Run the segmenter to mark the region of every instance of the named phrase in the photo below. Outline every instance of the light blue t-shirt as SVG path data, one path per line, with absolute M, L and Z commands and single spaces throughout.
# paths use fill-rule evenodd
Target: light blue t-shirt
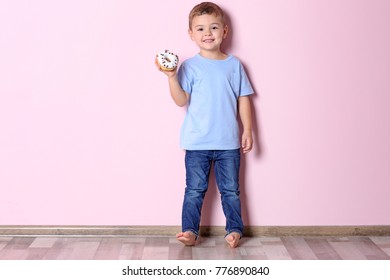
M 184 61 L 178 71 L 179 82 L 181 86 L 190 96 L 186 115 L 181 130 L 180 147 L 186 150 L 228 150 L 240 148 L 239 128 L 237 119 L 238 103 L 238 97 L 252 94 L 254 92 L 242 65 L 236 57 L 230 55 L 224 60 L 213 60 L 205 58 L 198 54 L 193 57 Z

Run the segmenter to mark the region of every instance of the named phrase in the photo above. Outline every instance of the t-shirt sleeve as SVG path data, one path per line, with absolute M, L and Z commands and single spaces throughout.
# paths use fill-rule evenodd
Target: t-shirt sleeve
M 242 64 L 240 62 L 240 89 L 239 96 L 245 96 L 250 95 L 254 93 L 254 91 L 252 87 L 248 77 Z
M 189 94 L 193 93 L 192 92 L 193 83 L 190 75 L 189 70 L 186 64 L 184 63 L 179 67 L 178 72 L 178 80 L 183 90 Z

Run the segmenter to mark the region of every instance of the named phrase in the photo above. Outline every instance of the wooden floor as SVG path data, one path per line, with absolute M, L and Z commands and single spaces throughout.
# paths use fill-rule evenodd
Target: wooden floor
M 243 238 L 238 248 L 230 249 L 222 237 L 207 237 L 201 238 L 195 247 L 185 247 L 173 237 L 140 236 L 124 237 L 6 237 L 0 236 L 0 260 L 7 260 L 143 260 L 172 259 L 176 260 L 185 259 L 204 260 L 211 259 L 215 260 L 230 259 L 259 259 L 282 260 L 286 259 L 309 260 L 321 259 L 330 260 L 335 259 L 356 260 L 390 260 L 390 236 L 382 237 L 362 237 L 358 236 L 346 237 L 261 237 Z

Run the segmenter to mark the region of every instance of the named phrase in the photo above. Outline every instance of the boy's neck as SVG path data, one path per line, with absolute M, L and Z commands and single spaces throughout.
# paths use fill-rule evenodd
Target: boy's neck
M 228 55 L 219 50 L 220 51 L 210 51 L 200 50 L 199 54 L 203 57 L 208 59 L 217 60 L 223 60 L 227 58 L 228 56 Z

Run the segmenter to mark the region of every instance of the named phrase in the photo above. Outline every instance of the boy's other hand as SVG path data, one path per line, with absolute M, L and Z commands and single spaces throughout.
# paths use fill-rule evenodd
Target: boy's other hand
M 246 133 L 244 132 L 242 136 L 242 149 L 244 154 L 245 154 L 251 151 L 253 146 L 253 141 L 252 134 L 250 133 Z

